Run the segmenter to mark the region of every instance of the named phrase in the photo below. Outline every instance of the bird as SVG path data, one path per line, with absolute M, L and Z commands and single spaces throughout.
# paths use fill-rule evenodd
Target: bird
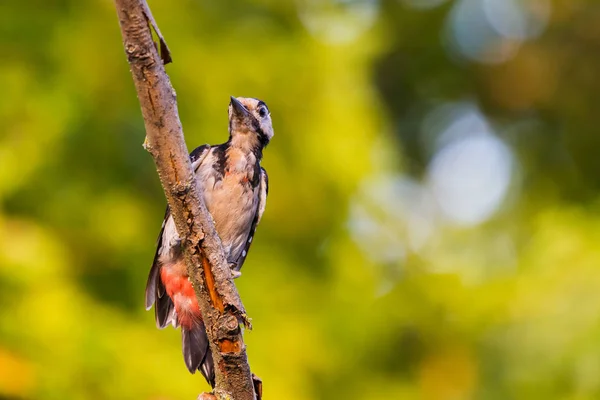
M 221 240 L 225 256 L 235 279 L 241 275 L 240 270 L 246 258 L 257 227 L 264 213 L 268 191 L 268 176 L 265 169 L 261 167 L 263 151 L 274 135 L 270 111 L 266 104 L 257 98 L 231 97 L 228 109 L 229 127 L 229 137 L 226 142 L 215 146 L 202 145 L 191 152 L 190 159 L 206 206 L 213 219 L 217 233 Z M 145 290 L 145 306 L 148 311 L 154 305 L 157 328 L 162 329 L 169 325 L 182 328 L 182 350 L 186 367 L 193 375 L 198 369 L 213 389 L 215 385 L 215 374 L 212 356 L 201 313 L 185 264 L 181 242 L 168 206 L 157 242 L 157 247 Z

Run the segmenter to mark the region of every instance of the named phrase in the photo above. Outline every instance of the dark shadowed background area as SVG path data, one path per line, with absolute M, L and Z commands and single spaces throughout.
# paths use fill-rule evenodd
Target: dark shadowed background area
M 167 69 L 178 94 L 180 113 L 189 148 L 226 140 L 229 95 L 259 97 L 271 108 L 276 133 L 262 163 L 269 172 L 271 188 L 266 212 L 237 285 L 255 328 L 245 334 L 252 370 L 264 380 L 265 399 L 580 400 L 600 398 L 600 25 L 600 4 L 595 0 L 151 0 L 150 5 L 175 59 Z M 144 311 L 143 292 L 166 202 L 151 157 L 143 150 L 144 126 L 123 49 L 114 4 L 108 0 L 9 0 L 0 5 L 0 399 L 104 399 L 191 400 L 208 387 L 200 376 L 187 373 L 181 354 L 180 333 L 171 328 L 156 330 L 153 313 Z

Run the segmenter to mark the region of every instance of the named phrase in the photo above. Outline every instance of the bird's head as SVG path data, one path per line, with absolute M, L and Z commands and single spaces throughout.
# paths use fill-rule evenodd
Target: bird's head
M 257 147 L 262 150 L 269 142 L 274 135 L 270 113 L 268 107 L 263 101 L 253 98 L 236 97 L 231 97 L 229 108 L 229 127 L 230 139 L 234 144 L 242 146 Z

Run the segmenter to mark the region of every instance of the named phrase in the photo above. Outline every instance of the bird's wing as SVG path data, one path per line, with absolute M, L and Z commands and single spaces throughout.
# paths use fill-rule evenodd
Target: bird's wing
M 252 223 L 250 231 L 244 249 L 236 261 L 234 269 L 239 272 L 245 260 L 254 237 L 255 232 L 256 228 L 260 221 L 264 212 L 266 206 L 266 202 L 268 193 L 268 176 L 265 170 L 261 166 L 260 172 L 259 195 L 258 203 L 256 213 Z
M 206 144 L 201 146 L 200 146 L 193 150 L 190 154 L 190 159 L 192 163 L 193 170 L 196 171 L 204 159 L 208 154 L 211 147 L 210 145 Z
M 162 247 L 164 229 L 167 221 L 170 216 L 170 209 L 167 205 L 165 214 L 159 235 L 157 241 L 156 249 L 154 258 L 147 282 L 145 293 L 145 306 L 148 311 L 155 302 L 157 296 L 161 298 L 164 293 L 164 287 L 160 288 L 163 285 L 160 283 L 159 274 L 160 267 L 158 259 L 160 251 Z

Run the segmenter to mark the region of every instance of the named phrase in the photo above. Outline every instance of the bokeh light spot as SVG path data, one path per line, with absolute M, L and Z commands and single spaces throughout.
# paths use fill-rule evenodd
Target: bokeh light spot
M 518 0 L 458 0 L 454 6 L 447 21 L 446 38 L 449 51 L 454 55 L 474 61 L 491 64 L 502 63 L 512 58 L 525 40 L 536 37 L 545 29 L 550 13 L 550 6 L 548 0 L 536 0 L 532 1 Z
M 354 41 L 365 31 L 371 27 L 376 21 L 380 7 L 379 0 L 298 0 L 298 14 L 301 21 L 306 28 L 315 38 L 329 44 L 346 44 Z
M 474 225 L 482 222 L 489 218 L 500 206 L 507 193 L 511 179 L 511 174 L 513 161 L 511 152 L 503 142 L 493 135 L 478 135 L 457 140 L 444 147 L 433 159 L 428 172 L 430 185 L 444 215 L 453 222 L 464 225 Z

